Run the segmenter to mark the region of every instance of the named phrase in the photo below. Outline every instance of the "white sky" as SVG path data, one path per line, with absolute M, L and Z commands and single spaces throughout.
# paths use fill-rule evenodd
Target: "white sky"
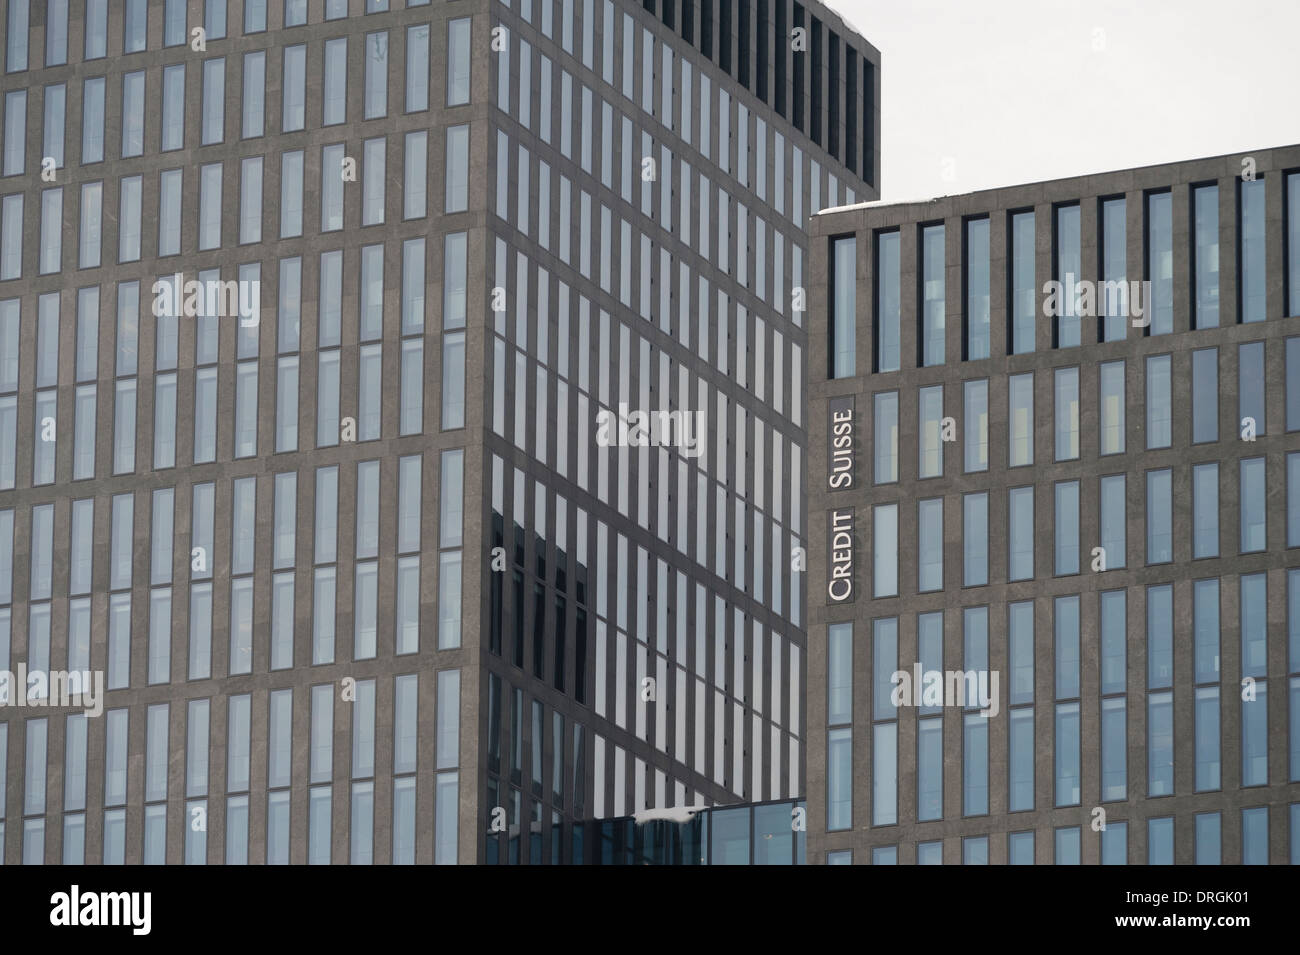
M 906 200 L 1300 143 L 1300 0 L 868 0 L 828 0 L 829 5 L 881 51 L 881 198 Z

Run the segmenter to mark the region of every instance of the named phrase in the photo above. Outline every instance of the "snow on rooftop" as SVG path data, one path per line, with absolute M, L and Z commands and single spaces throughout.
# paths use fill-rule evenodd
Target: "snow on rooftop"
M 834 214 L 855 210 L 893 206 L 910 205 L 936 202 L 950 197 L 946 196 L 930 196 L 912 199 L 885 199 L 861 202 L 845 205 L 825 208 L 814 213 L 815 216 Z

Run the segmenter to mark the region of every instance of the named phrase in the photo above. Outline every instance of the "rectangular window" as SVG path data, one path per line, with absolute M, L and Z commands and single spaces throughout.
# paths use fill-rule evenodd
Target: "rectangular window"
M 1238 205 L 1239 239 L 1238 260 L 1240 281 L 1239 288 L 1239 319 L 1242 323 L 1263 321 L 1266 317 L 1265 226 L 1265 179 L 1258 178 L 1250 180 L 1238 179 Z
M 1034 389 L 1033 372 L 1010 376 L 1008 380 L 1009 416 L 1009 466 L 1014 467 L 1032 464 L 1034 455 Z
M 1079 482 L 1075 481 L 1059 482 L 1055 485 L 1055 575 L 1079 574 L 1080 543 Z
M 388 35 L 386 30 L 367 34 L 365 38 L 365 55 L 364 106 L 363 119 L 383 118 L 387 112 L 388 62 Z
M 982 586 L 988 584 L 988 520 L 987 493 L 963 495 L 963 586 Z
M 447 61 L 447 106 L 466 105 L 470 100 L 471 61 L 471 18 L 467 17 L 448 21 Z M 524 97 L 528 95 L 531 83 L 522 88 Z
M 1193 558 L 1214 557 L 1219 556 L 1219 467 L 1217 463 L 1195 465 L 1192 470 L 1193 538 Z
M 1055 278 L 1060 286 L 1057 295 L 1057 313 L 1055 317 L 1055 344 L 1057 348 L 1077 347 L 1081 342 L 1081 321 L 1078 284 L 1082 277 L 1080 206 L 1075 204 L 1054 207 Z
M 990 281 L 989 218 L 967 220 L 964 222 L 965 238 L 964 260 L 965 302 L 965 360 L 978 360 L 990 357 Z
M 1238 426 L 1242 435 L 1252 434 L 1257 436 L 1266 433 L 1266 420 L 1264 387 L 1265 379 L 1265 354 L 1263 342 L 1252 342 L 1238 345 Z
M 1173 333 L 1173 260 L 1172 199 L 1170 191 L 1146 194 L 1146 278 L 1151 284 L 1150 300 L 1146 304 L 1149 336 Z
M 1099 454 L 1104 455 L 1125 453 L 1126 448 L 1126 403 L 1125 362 L 1121 360 L 1099 364 Z
M 1213 184 L 1192 188 L 1194 240 L 1192 244 L 1193 297 L 1192 327 L 1196 329 L 1212 328 L 1219 326 L 1219 243 L 1218 186 Z
M 1172 473 L 1170 469 L 1147 471 L 1146 521 L 1147 525 L 1147 564 L 1172 562 Z
M 204 146 L 222 142 L 224 138 L 225 96 L 225 58 L 217 58 L 203 62 L 202 116 L 201 123 L 201 141 Z
M 1174 768 L 1173 727 L 1173 691 L 1162 691 L 1148 694 L 1148 797 L 1171 795 L 1173 791 Z
M 922 265 L 921 276 L 921 308 L 922 316 L 921 339 L 921 366 L 943 365 L 945 354 L 945 308 L 946 302 L 944 226 L 940 224 L 921 228 Z
M 1102 571 L 1126 567 L 1126 474 L 1103 476 L 1099 481 L 1100 493 L 1100 544 L 1102 548 Z
M 1213 442 L 1218 440 L 1218 351 L 1216 347 L 1192 351 L 1192 380 L 1191 384 L 1193 428 L 1192 439 L 1193 443 Z
M 965 382 L 963 388 L 965 424 L 964 431 L 964 468 L 967 473 L 984 471 L 988 470 L 988 436 L 989 418 L 988 395 L 988 381 L 984 379 Z
M 874 570 L 873 596 L 877 598 L 898 595 L 898 504 L 876 506 L 873 510 L 874 549 L 873 572 Z
M 1146 393 L 1147 449 L 1166 448 L 1172 445 L 1171 359 L 1170 355 L 1159 355 L 1146 358 Z
M 830 378 L 853 377 L 856 373 L 856 236 L 848 236 L 832 240 L 831 249 L 831 340 L 830 348 L 831 360 Z
M 1103 200 L 1101 207 L 1102 229 L 1101 254 L 1101 269 L 1104 288 L 1097 301 L 1103 316 L 1103 340 L 1107 342 L 1123 340 L 1127 335 L 1129 312 L 1127 288 L 1126 200 L 1122 198 Z
M 284 47 L 282 78 L 283 89 L 282 96 L 282 132 L 302 130 L 305 124 L 305 89 L 306 45 L 295 45 Z
M 942 476 L 943 471 L 943 385 L 937 385 L 919 389 L 918 403 L 920 420 L 918 477 L 925 478 Z
M 323 90 L 322 101 L 323 107 L 322 126 L 341 124 L 346 121 L 347 67 L 347 37 L 334 38 L 325 42 L 322 86 Z
M 253 138 L 262 136 L 264 132 L 266 52 L 245 53 L 243 60 L 243 84 L 241 92 L 242 111 L 241 134 L 243 138 Z
M 899 371 L 901 356 L 901 269 L 900 254 L 901 234 L 897 231 L 875 233 L 875 311 L 873 329 L 874 372 Z
M 469 125 L 448 127 L 446 134 L 446 149 L 445 164 L 446 174 L 444 211 L 448 213 L 465 211 L 468 207 L 469 135 Z
M 1240 460 L 1240 552 L 1245 553 L 1266 550 L 1266 503 L 1265 458 L 1260 457 Z
M 918 502 L 918 590 L 922 592 L 940 590 L 943 586 L 943 497 Z
M 405 59 L 406 66 L 405 87 L 405 112 L 427 111 L 429 102 L 430 58 L 430 28 L 428 24 L 407 27 Z
M 1054 373 L 1055 397 L 1055 456 L 1057 461 L 1079 459 L 1079 368 L 1057 368 Z
M 884 392 L 874 396 L 873 424 L 874 458 L 874 484 L 895 483 L 899 479 L 898 460 L 898 392 Z
M 1008 579 L 1013 581 L 1033 579 L 1034 571 L 1034 486 L 1010 489 L 1008 499 Z
M 1009 350 L 1012 355 L 1035 351 L 1036 304 L 1038 292 L 1035 282 L 1034 241 L 1034 212 L 1012 213 L 1009 228 L 1011 265 L 1010 269 Z

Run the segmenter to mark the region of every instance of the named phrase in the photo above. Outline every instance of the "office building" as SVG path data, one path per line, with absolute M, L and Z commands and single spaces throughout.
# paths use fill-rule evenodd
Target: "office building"
M 582 0 L 5 0 L 0 175 L 0 665 L 103 674 L 102 715 L 67 706 L 0 710 L 0 832 L 5 862 L 563 862 L 586 857 L 581 821 L 670 806 L 790 800 L 802 795 L 804 704 L 805 225 L 812 211 L 878 196 L 878 52 L 819 4 Z
M 812 219 L 809 482 L 808 858 L 810 863 L 1273 864 L 1300 861 L 1300 528 L 1300 146 L 1285 147 L 898 204 L 870 202 Z

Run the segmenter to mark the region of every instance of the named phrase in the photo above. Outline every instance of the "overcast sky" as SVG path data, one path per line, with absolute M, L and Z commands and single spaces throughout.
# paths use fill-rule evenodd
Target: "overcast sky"
M 1300 142 L 1300 2 L 1292 0 L 829 0 L 829 4 L 882 52 L 881 199 L 908 200 Z

